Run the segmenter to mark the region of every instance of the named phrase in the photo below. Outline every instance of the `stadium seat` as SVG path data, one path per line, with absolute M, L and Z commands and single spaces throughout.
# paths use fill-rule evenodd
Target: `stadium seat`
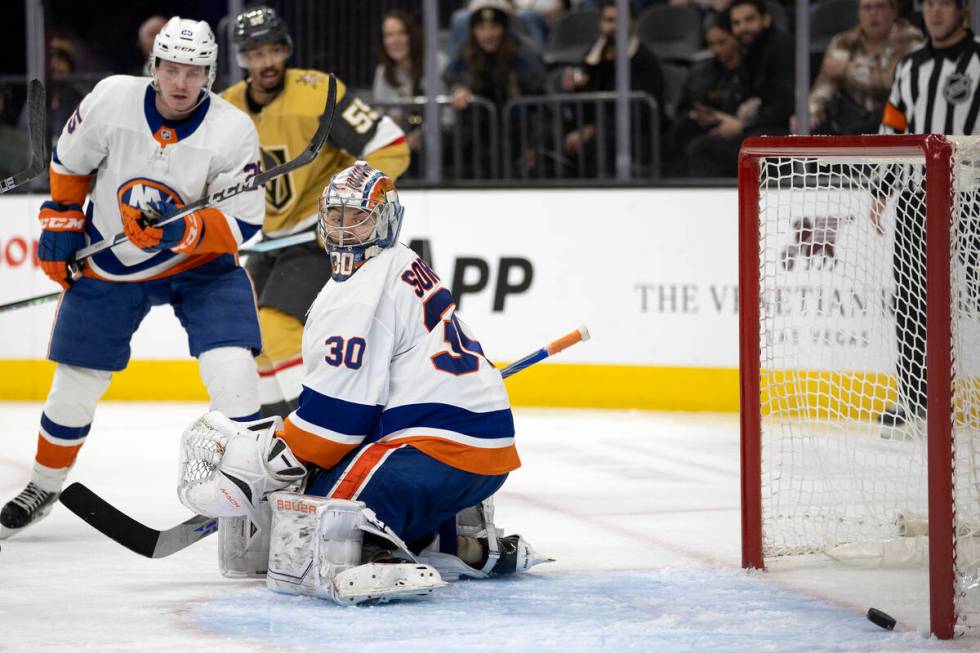
M 546 64 L 574 64 L 581 63 L 590 48 L 599 37 L 598 12 L 591 10 L 580 10 L 571 12 L 561 17 L 551 30 L 543 55 L 543 59 Z
M 810 18 L 810 53 L 821 53 L 825 51 L 831 39 L 837 34 L 855 27 L 858 23 L 857 11 L 859 6 L 856 0 L 822 0 L 812 6 Z
M 689 63 L 701 47 L 702 39 L 700 14 L 695 8 L 684 6 L 658 5 L 649 8 L 640 16 L 638 26 L 638 37 L 662 61 L 677 61 Z
M 661 70 L 664 80 L 664 105 L 661 109 L 661 123 L 663 124 L 667 121 L 673 121 L 676 117 L 678 106 L 682 97 L 685 85 L 691 70 L 687 66 L 668 63 L 662 63 Z
M 772 18 L 772 25 L 783 32 L 792 33 L 786 9 L 782 4 L 773 0 L 767 0 L 766 4 L 769 13 Z

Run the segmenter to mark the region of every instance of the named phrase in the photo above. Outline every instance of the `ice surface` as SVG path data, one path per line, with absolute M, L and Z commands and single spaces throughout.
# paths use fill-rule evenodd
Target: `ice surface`
M 510 532 L 521 532 L 538 550 L 559 560 L 522 577 L 453 584 L 429 599 L 383 606 L 344 608 L 316 600 L 269 593 L 260 581 L 229 581 L 218 574 L 216 537 L 208 538 L 169 558 L 149 561 L 123 549 L 59 506 L 48 519 L 1 545 L 0 564 L 0 651 L 70 650 L 75 651 L 260 651 L 283 650 L 360 651 L 875 651 L 978 650 L 977 639 L 941 642 L 921 636 L 926 624 L 902 623 L 890 634 L 863 618 L 868 606 L 888 610 L 905 589 L 894 587 L 871 604 L 838 576 L 822 585 L 805 574 L 748 574 L 739 569 L 738 417 L 630 412 L 519 410 L 516 419 L 523 467 L 511 476 L 497 500 L 497 522 Z M 189 517 L 175 497 L 177 442 L 183 428 L 207 409 L 203 404 L 101 403 L 91 434 L 71 475 L 140 521 L 160 529 Z M 7 500 L 26 484 L 34 451 L 40 404 L 0 402 L 0 499 Z

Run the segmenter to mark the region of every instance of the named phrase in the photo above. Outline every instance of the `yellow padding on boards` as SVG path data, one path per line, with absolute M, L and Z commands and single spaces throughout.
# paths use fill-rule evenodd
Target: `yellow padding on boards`
M 525 370 L 505 381 L 514 406 L 524 406 L 668 410 L 734 412 L 738 411 L 738 370 L 725 368 L 685 368 L 541 363 Z M 195 360 L 134 360 L 125 371 L 115 374 L 104 399 L 115 400 L 207 401 L 207 393 L 199 378 L 197 364 Z M 43 401 L 49 389 L 55 364 L 46 361 L 28 360 L 0 360 L 0 400 Z
M 201 381 L 196 360 L 136 360 L 131 362 L 126 370 L 114 374 L 103 400 L 162 401 L 208 401 L 207 390 Z M 0 400 L 43 401 L 49 390 L 55 367 L 54 363 L 44 360 L 0 360 Z

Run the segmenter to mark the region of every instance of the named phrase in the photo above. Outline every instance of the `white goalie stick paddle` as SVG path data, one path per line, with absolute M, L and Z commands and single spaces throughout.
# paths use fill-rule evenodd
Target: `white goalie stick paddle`
M 0 194 L 7 192 L 32 180 L 42 174 L 48 166 L 49 152 L 49 146 L 47 130 L 47 105 L 45 89 L 42 83 L 36 79 L 29 81 L 27 97 L 28 134 L 30 153 L 30 162 L 28 168 L 7 178 L 0 180 Z
M 259 174 L 249 177 L 238 183 L 205 196 L 181 208 L 177 212 L 167 215 L 164 219 L 151 223 L 151 226 L 162 226 L 203 208 L 209 207 L 242 193 L 256 189 L 265 183 L 310 163 L 315 159 L 327 141 L 335 117 L 337 101 L 337 81 L 331 73 L 329 77 L 327 98 L 318 128 L 307 146 L 302 153 L 293 159 Z M 97 242 L 78 251 L 69 263 L 69 270 L 73 276 L 80 271 L 82 261 L 90 256 L 128 240 L 126 233 L 118 233 L 114 237 Z M 63 293 L 54 292 L 0 305 L 0 313 L 21 308 L 42 304 L 57 299 Z M 239 254 L 247 254 L 250 250 L 242 249 Z
M 217 530 L 217 519 L 197 515 L 166 530 L 156 530 L 133 519 L 107 502 L 83 484 L 75 482 L 63 490 L 59 499 L 68 509 L 105 535 L 132 551 L 148 558 L 162 558 L 181 550 Z M 587 329 L 584 325 L 501 370 L 502 377 L 506 378 L 546 358 L 590 337 Z

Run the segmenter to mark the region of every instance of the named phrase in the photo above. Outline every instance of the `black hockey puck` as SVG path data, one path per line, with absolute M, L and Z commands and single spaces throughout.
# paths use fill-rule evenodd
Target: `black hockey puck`
M 884 629 L 889 630 L 893 630 L 896 624 L 896 620 L 886 613 L 875 608 L 869 608 L 866 616 L 871 622 Z

